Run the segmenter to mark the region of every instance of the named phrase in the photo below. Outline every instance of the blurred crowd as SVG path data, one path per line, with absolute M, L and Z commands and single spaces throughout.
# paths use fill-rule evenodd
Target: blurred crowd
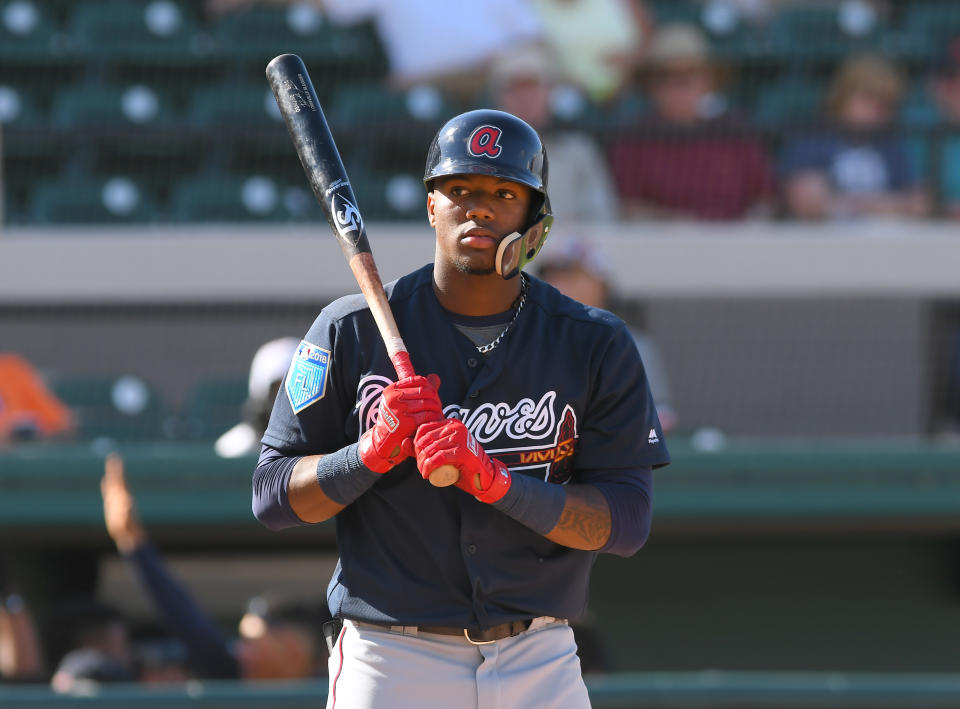
M 435 4 L 424 0 L 315 0 L 332 21 L 347 23 L 369 20 L 375 24 L 389 61 L 389 85 L 398 91 L 431 86 L 449 102 L 500 107 L 524 118 L 544 134 L 551 162 L 551 194 L 560 225 L 637 218 L 716 220 L 775 218 L 824 221 L 871 217 L 913 218 L 960 214 L 960 167 L 929 160 L 930 146 L 904 127 L 907 117 L 923 111 L 927 125 L 960 126 L 960 37 L 935 48 L 935 60 L 909 73 L 894 54 L 857 42 L 881 26 L 901 19 L 908 4 L 873 0 L 701 0 L 673 5 L 687 8 L 685 17 L 668 3 L 639 0 L 494 0 L 472 7 L 469 21 L 484 31 L 462 31 L 465 10 L 459 2 Z M 779 110 L 779 126 L 762 125 L 756 110 L 740 101 L 752 79 L 730 54 L 712 47 L 739 32 L 750 38 L 768 37 L 793 12 L 797 24 L 816 11 L 834 22 L 841 45 L 826 68 L 812 60 L 780 81 L 805 78 L 822 92 L 812 99 L 815 115 L 791 114 L 789 100 Z M 257 0 L 207 0 L 207 11 L 214 16 L 246 10 Z M 941 148 L 948 160 L 960 147 L 960 137 L 947 136 Z M 810 47 L 834 39 L 808 35 Z

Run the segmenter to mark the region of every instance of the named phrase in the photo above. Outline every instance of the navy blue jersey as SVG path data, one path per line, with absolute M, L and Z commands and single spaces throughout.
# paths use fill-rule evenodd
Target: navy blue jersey
M 582 305 L 535 278 L 531 278 L 526 303 L 508 335 L 486 358 L 453 324 L 433 293 L 431 264 L 386 286 L 390 304 L 418 374 L 438 373 L 445 416 L 461 418 L 488 454 L 506 464 L 513 474 L 531 475 L 555 484 L 602 482 L 631 477 L 639 468 L 664 466 L 670 459 L 634 339 L 622 321 L 606 311 Z M 340 559 L 327 592 L 330 612 L 344 617 L 393 624 L 480 627 L 537 616 L 577 617 L 585 610 L 590 569 L 597 553 L 559 546 L 456 487 L 434 488 L 421 478 L 412 457 L 393 469 L 335 517 Z M 305 388 L 295 380 L 279 394 L 263 442 L 289 456 L 330 453 L 354 442 L 375 422 L 380 393 L 396 376 L 372 317 L 361 295 L 340 298 L 323 310 L 305 337 L 300 354 L 317 364 L 307 369 L 292 367 L 289 377 L 315 377 Z

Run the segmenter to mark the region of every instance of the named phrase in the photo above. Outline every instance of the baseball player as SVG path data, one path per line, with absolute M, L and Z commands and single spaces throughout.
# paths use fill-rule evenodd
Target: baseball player
M 329 707 L 562 708 L 589 707 L 569 620 L 585 611 L 590 570 L 599 552 L 630 556 L 644 544 L 651 524 L 652 470 L 670 461 L 638 351 L 624 323 L 606 311 L 582 305 L 521 270 L 541 248 L 552 223 L 547 188 L 547 159 L 536 131 L 512 114 L 480 109 L 454 117 L 441 128 L 430 146 L 425 173 L 428 221 L 436 233 L 435 261 L 386 286 L 391 307 L 418 371 L 434 373 L 397 380 L 369 310 L 360 295 L 342 298 L 323 309 L 299 346 L 273 410 L 253 482 L 253 513 L 272 530 L 336 519 L 339 561 L 327 590 L 330 610 L 338 620 L 331 643 Z M 460 471 L 457 485 L 440 489 L 425 481 L 434 469 L 451 463 Z

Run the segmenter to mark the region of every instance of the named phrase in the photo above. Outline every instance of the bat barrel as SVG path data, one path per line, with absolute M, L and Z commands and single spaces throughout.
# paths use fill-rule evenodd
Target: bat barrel
M 356 198 L 308 72 L 301 58 L 294 54 L 283 54 L 270 61 L 266 68 L 266 76 L 313 192 L 320 203 L 347 259 L 361 252 L 371 252 Z

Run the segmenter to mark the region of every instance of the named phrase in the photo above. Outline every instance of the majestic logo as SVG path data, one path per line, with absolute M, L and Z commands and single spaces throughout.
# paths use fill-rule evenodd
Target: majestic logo
M 362 218 L 356 205 L 340 192 L 335 192 L 331 198 L 331 213 L 334 219 L 334 224 L 341 238 L 346 239 L 355 246 L 363 230 Z
M 502 153 L 502 148 L 499 143 L 502 132 L 500 128 L 489 125 L 485 125 L 479 127 L 472 133 L 468 142 L 468 149 L 471 155 L 478 157 L 484 156 L 494 158 L 498 157 Z
M 331 355 L 330 351 L 303 340 L 296 351 L 285 381 L 285 389 L 293 411 L 296 414 L 322 398 L 325 394 L 325 390 Z
M 652 445 L 659 443 L 659 438 L 654 428 L 651 428 L 648 437 L 648 444 Z

